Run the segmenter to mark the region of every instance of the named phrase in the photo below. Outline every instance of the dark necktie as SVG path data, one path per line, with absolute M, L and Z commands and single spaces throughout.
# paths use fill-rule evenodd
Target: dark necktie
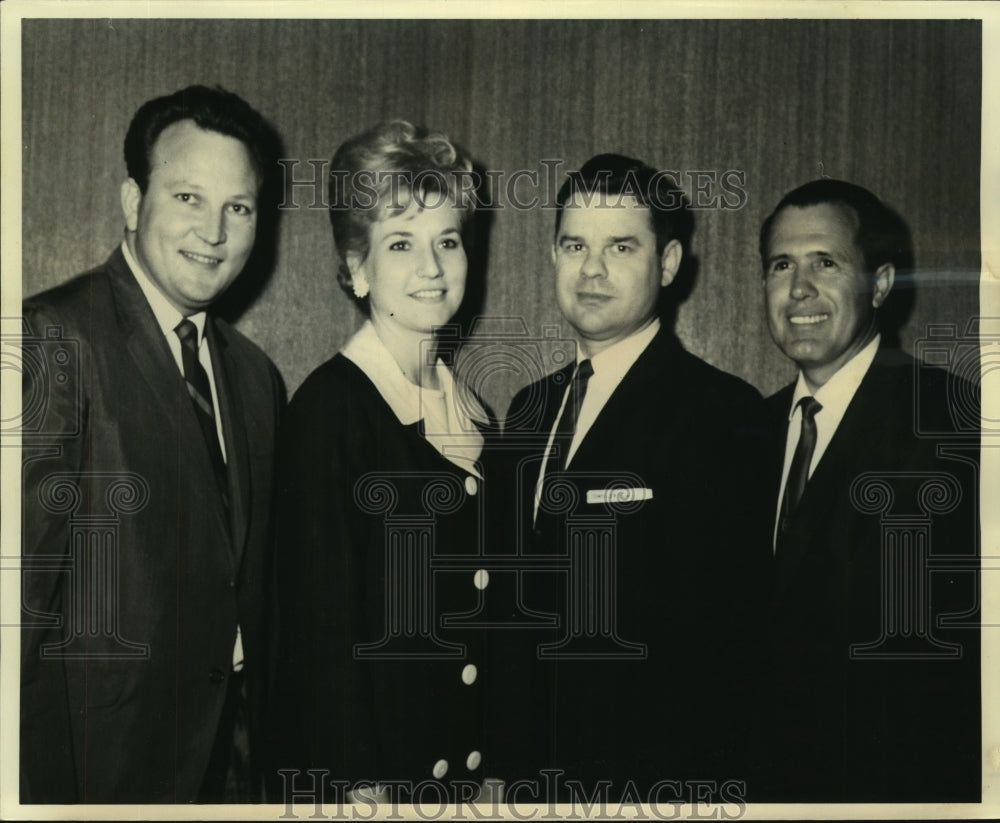
M 795 449 L 786 484 L 782 510 L 782 532 L 787 524 L 788 519 L 795 510 L 802 497 L 808 478 L 817 438 L 817 432 L 814 416 L 823 406 L 810 395 L 800 399 L 798 404 L 801 414 L 801 427 L 799 439 Z
M 552 443 L 552 448 L 544 465 L 544 470 L 539 488 L 544 495 L 545 484 L 554 473 L 565 469 L 570 448 L 589 379 L 593 374 L 593 368 L 589 359 L 579 362 L 571 383 L 570 392 L 556 426 Z M 543 511 L 540 507 L 536 513 L 536 524 L 543 516 Z M 558 459 L 554 453 L 557 447 L 559 451 Z
M 228 509 L 228 480 L 225 462 L 222 455 L 215 418 L 209 379 L 198 358 L 198 337 L 197 328 L 193 322 L 185 317 L 174 330 L 181 342 L 182 360 L 185 383 L 206 443 L 224 506 Z
M 594 372 L 590 359 L 585 359 L 579 363 L 573 378 L 570 389 L 570 395 L 563 409 L 562 415 L 557 426 L 553 443 L 558 444 L 560 449 L 559 469 L 565 469 L 574 433 L 575 433 L 580 411 L 584 400 L 588 383 Z

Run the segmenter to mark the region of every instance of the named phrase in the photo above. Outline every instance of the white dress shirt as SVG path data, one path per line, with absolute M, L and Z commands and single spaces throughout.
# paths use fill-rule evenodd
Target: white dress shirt
M 601 412 L 627 373 L 659 332 L 661 323 L 657 317 L 652 323 L 632 335 L 589 358 L 594 373 L 588 381 L 573 437 L 568 449 L 566 463 L 568 468 L 580 445 Z M 543 489 L 543 482 L 548 461 L 555 458 L 553 451 L 554 438 L 561 418 L 565 412 L 573 383 L 572 378 L 568 383 L 549 436 L 536 484 L 534 503 L 534 516 L 536 520 Z M 572 371 L 574 378 L 582 357 L 578 351 L 576 368 Z
M 184 373 L 181 343 L 175 329 L 184 317 L 166 298 L 152 282 L 132 255 L 127 243 L 123 240 L 121 248 L 125 259 L 144 295 L 166 340 L 180 373 Z M 210 349 L 205 333 L 206 313 L 202 311 L 187 317 L 196 327 L 198 335 L 198 358 L 208 377 L 216 429 L 223 460 L 227 461 L 227 456 Z M 243 668 L 244 660 L 240 626 L 238 624 L 233 653 L 233 671 L 239 671 Z
M 812 395 L 822 407 L 814 416 L 817 432 L 816 443 L 807 476 L 811 478 L 819 462 L 830 443 L 846 411 L 876 355 L 880 342 L 879 334 L 872 341 L 839 369 L 830 379 L 813 394 L 808 387 L 800 370 L 788 416 L 789 423 L 787 431 L 783 468 L 777 503 L 772 545 L 776 545 L 777 531 L 780 523 L 781 507 L 790 468 L 801 431 L 801 410 L 798 405 L 800 398 Z

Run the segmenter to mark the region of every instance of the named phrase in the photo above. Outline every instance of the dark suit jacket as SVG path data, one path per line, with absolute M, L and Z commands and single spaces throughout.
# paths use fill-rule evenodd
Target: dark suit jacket
M 977 550 L 977 485 L 978 434 L 956 438 L 948 397 L 960 397 L 978 407 L 974 390 L 938 370 L 925 369 L 916 380 L 915 361 L 898 353 L 879 351 L 805 489 L 775 559 L 774 591 L 770 618 L 771 676 L 762 705 L 767 707 L 763 732 L 770 740 L 770 774 L 752 799 L 817 802 L 978 800 L 980 779 L 978 584 L 972 571 L 959 571 L 962 554 L 975 561 Z M 794 384 L 769 399 L 778 430 L 769 507 L 773 519 Z M 941 566 L 931 573 L 920 558 L 918 544 L 925 539 Z M 937 626 L 939 616 L 963 612 L 965 628 Z M 868 472 L 887 479 L 865 490 L 860 485 Z M 962 656 L 952 657 L 938 644 L 955 644 Z M 956 444 L 951 458 L 937 451 L 948 442 Z M 891 595 L 883 595 L 883 580 L 895 581 Z M 857 646 L 877 642 L 887 634 L 887 642 L 877 648 Z M 937 477 L 936 486 L 920 487 Z
M 433 780 L 480 782 L 491 757 L 482 733 L 482 694 L 489 675 L 484 649 L 483 607 L 490 590 L 475 586 L 476 559 L 484 540 L 484 498 L 490 487 L 443 457 L 421 434 L 422 421 L 404 427 L 369 378 L 354 362 L 339 354 L 315 370 L 295 394 L 281 428 L 277 480 L 278 588 L 277 663 L 272 704 L 276 743 L 272 777 L 281 769 L 324 769 L 327 799 L 333 803 L 360 782 L 408 781 L 410 786 Z M 310 785 L 308 776 L 276 781 L 278 792 Z M 392 798 L 409 802 L 406 786 L 392 787 Z M 476 668 L 476 679 L 466 683 L 462 676 L 468 665 Z M 435 775 L 434 767 L 440 760 L 448 764 L 446 773 Z M 480 763 L 468 761 L 473 752 L 480 752 Z
M 21 677 L 21 802 L 186 802 L 195 800 L 208 762 L 226 692 L 237 625 L 241 625 L 253 736 L 260 702 L 262 565 L 267 536 L 274 435 L 281 397 L 279 376 L 266 355 L 222 321 L 210 319 L 207 328 L 228 458 L 230 511 L 227 519 L 204 440 L 181 374 L 143 294 L 118 249 L 103 266 L 26 301 L 24 399 L 37 413 L 25 421 L 23 480 L 23 619 Z
M 510 630 L 497 638 L 514 701 L 498 732 L 511 759 L 510 778 L 538 776 L 540 766 L 564 771 L 561 780 L 578 780 L 588 793 L 602 778 L 613 781 L 612 793 L 620 797 L 630 782 L 643 796 L 661 780 L 725 780 L 745 778 L 742 746 L 756 659 L 754 645 L 767 559 L 758 474 L 769 439 L 763 402 L 754 388 L 687 353 L 673 337 L 661 331 L 630 369 L 582 441 L 567 471 L 546 481 L 555 513 L 547 513 L 545 500 L 532 528 L 532 497 L 542 453 L 573 367 L 555 373 L 519 393 L 512 403 L 504 438 L 515 466 L 508 471 L 518 485 L 520 534 L 515 538 L 526 557 L 553 557 L 553 570 L 523 572 L 520 609 L 559 615 L 559 625 L 547 630 Z M 649 489 L 653 498 L 619 508 L 589 501 L 587 492 L 614 486 Z M 586 601 L 579 612 L 567 611 L 567 596 L 584 579 L 600 590 L 596 600 Z M 552 656 L 538 657 L 538 643 L 556 643 L 575 631 L 579 636 Z M 594 566 L 555 569 L 573 551 Z M 566 786 L 542 789 L 550 796 L 570 798 Z M 590 530 L 591 548 L 568 548 Z M 660 801 L 686 790 L 666 788 Z M 527 718 L 527 731 L 513 723 L 519 715 Z

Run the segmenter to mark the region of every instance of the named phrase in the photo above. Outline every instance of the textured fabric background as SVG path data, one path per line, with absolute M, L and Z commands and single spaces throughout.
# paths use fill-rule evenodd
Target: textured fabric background
M 27 296 L 100 262 L 120 239 L 123 225 L 117 190 L 125 174 L 120 148 L 130 118 L 141 102 L 192 83 L 219 84 L 242 95 L 277 127 L 299 180 L 313 176 L 308 160 L 328 161 L 339 142 L 382 119 L 400 117 L 444 131 L 470 150 L 481 167 L 495 171 L 535 170 L 540 185 L 519 187 L 520 196 L 545 195 L 543 159 L 560 162 L 552 187 L 595 152 L 619 151 L 681 174 L 690 191 L 693 171 L 745 173 L 745 201 L 738 209 L 709 208 L 698 212 L 692 252 L 698 259 L 696 278 L 676 317 L 677 334 L 692 352 L 772 393 L 795 373 L 771 342 L 764 320 L 756 241 L 759 224 L 785 191 L 823 174 L 867 185 L 906 218 L 914 236 L 918 270 L 914 306 L 900 337 L 909 350 L 931 323 L 951 323 L 962 332 L 978 306 L 981 25 L 975 21 L 424 21 L 28 20 L 23 24 L 23 288 Z M 361 319 L 335 282 L 334 246 L 325 209 L 311 209 L 312 188 L 299 186 L 291 194 L 300 208 L 283 212 L 269 277 L 244 283 L 226 311 L 238 315 L 237 326 L 272 355 L 292 392 L 315 366 L 333 354 Z M 522 318 L 530 335 L 558 322 L 549 257 L 553 213 L 540 207 L 521 210 L 507 206 L 492 213 L 484 264 L 489 277 L 471 313 Z M 515 390 L 535 376 L 522 368 L 483 369 L 478 388 L 502 412 Z M 720 192 L 719 184 L 707 188 L 709 200 Z

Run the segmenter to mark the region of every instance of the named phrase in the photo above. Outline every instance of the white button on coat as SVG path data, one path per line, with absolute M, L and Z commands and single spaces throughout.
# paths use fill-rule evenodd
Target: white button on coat
M 435 763 L 432 772 L 433 777 L 437 779 L 442 779 L 447 774 L 448 768 L 448 764 L 447 760 L 441 759 Z
M 479 767 L 482 758 L 480 751 L 473 751 L 467 756 L 466 765 L 468 770 L 472 771 Z
M 469 495 L 475 495 L 478 490 L 478 486 L 477 479 L 472 476 L 467 476 L 465 479 L 465 489 Z
M 464 684 L 471 685 L 476 681 L 478 673 L 477 668 L 474 664 L 468 664 L 462 669 L 461 678 Z
M 478 569 L 474 575 L 474 584 L 477 589 L 484 590 L 489 584 L 490 575 L 486 569 Z

